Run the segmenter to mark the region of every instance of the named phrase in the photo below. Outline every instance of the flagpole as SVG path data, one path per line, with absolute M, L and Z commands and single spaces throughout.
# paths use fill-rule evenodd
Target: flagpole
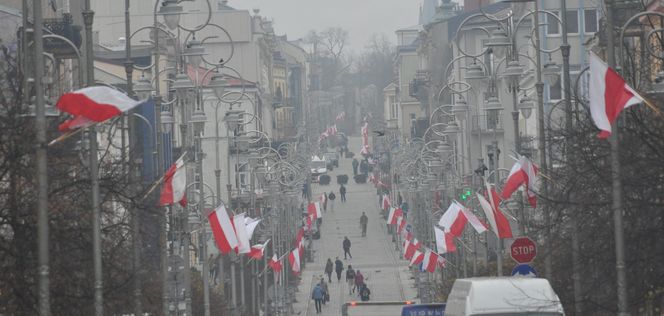
M 612 208 L 614 220 L 614 230 L 616 261 L 616 284 L 618 316 L 628 316 L 628 301 L 626 281 L 625 262 L 624 231 L 622 210 L 623 212 L 623 205 L 622 196 L 623 192 L 622 187 L 620 155 L 618 120 L 612 123 L 612 133 L 609 138 L 611 150 L 610 154 L 611 158 L 612 204 Z M 607 59 L 609 67 L 615 67 L 616 63 L 614 36 L 613 13 L 615 0 L 605 0 L 607 20 L 606 20 L 608 32 L 607 37 Z

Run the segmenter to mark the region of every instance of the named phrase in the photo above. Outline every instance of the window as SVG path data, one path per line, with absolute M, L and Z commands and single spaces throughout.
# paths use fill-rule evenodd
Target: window
M 560 35 L 560 26 L 559 21 L 547 13 L 545 16 L 547 21 L 546 28 L 546 34 L 549 35 Z M 559 12 L 557 11 L 549 11 L 552 13 L 556 15 L 557 16 L 559 16 Z
M 594 33 L 598 31 L 597 9 L 587 9 L 585 10 L 584 11 L 584 32 L 587 33 Z
M 396 102 L 395 101 L 395 97 L 391 96 L 389 97 L 390 111 L 390 118 L 393 119 L 397 119 L 398 117 L 398 107 Z
M 579 33 L 579 22 L 578 11 L 576 10 L 567 10 L 566 14 L 567 20 L 567 27 L 566 29 L 568 34 L 575 34 Z

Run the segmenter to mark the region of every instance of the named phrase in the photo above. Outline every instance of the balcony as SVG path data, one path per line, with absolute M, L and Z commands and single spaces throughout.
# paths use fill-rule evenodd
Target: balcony
M 497 115 L 474 115 L 472 118 L 472 123 L 471 125 L 472 129 L 472 133 L 480 133 L 484 134 L 493 133 L 504 133 L 502 117 L 499 112 Z

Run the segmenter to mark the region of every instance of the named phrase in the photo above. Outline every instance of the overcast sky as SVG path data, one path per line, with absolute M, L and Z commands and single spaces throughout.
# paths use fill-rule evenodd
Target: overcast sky
M 230 0 L 229 5 L 237 9 L 249 9 L 259 8 L 262 16 L 272 18 L 275 22 L 274 27 L 277 34 L 287 34 L 289 39 L 293 40 L 304 37 L 309 30 L 321 30 L 329 26 L 346 28 L 349 32 L 351 49 L 355 52 L 361 51 L 370 37 L 375 33 L 385 33 L 392 42 L 396 43 L 395 30 L 417 24 L 421 0 Z

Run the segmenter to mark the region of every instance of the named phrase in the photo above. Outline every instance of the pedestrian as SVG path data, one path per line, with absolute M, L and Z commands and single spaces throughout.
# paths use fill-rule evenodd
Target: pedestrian
M 315 306 L 317 314 L 322 312 L 322 302 L 324 298 L 324 291 L 320 284 L 316 284 L 312 292 L 312 298 L 315 302 Z
M 361 301 L 369 301 L 371 292 L 367 286 L 366 283 L 363 283 L 359 291 L 359 296 L 360 294 Z
M 335 269 L 338 281 L 339 283 L 341 279 L 341 274 L 343 270 L 343 264 L 339 257 L 336 257 L 335 264 Z
M 365 213 L 366 212 L 362 212 L 362 216 L 360 218 L 360 224 L 362 235 L 362 237 L 366 237 L 367 226 L 368 222 L 368 218 Z
M 401 205 L 403 203 L 403 199 L 400 192 L 398 192 L 397 199 L 397 205 Z
M 344 203 L 346 202 L 346 187 L 342 184 L 339 189 L 341 197 L 341 202 Z
M 331 284 L 331 275 L 333 271 L 333 264 L 330 258 L 328 258 L 327 261 L 325 268 L 325 272 L 328 276 L 328 280 Z
M 324 292 L 323 303 L 324 304 L 326 304 L 327 301 L 329 301 L 329 294 L 328 285 L 324 280 L 324 278 L 321 278 L 320 283 L 319 283 Z
M 359 163 L 357 159 L 358 158 L 353 158 L 352 163 L 353 172 L 354 176 L 357 176 L 358 172 L 358 169 Z
M 336 196 L 333 191 L 331 191 L 328 196 L 328 198 L 330 202 L 330 207 L 332 212 L 334 212 L 334 202 L 336 198 Z
M 346 257 L 350 257 L 352 260 L 352 256 L 350 252 L 351 245 L 351 241 L 349 240 L 347 236 L 345 236 L 342 245 L 344 252 L 344 256 L 345 260 L 349 259 Z
M 351 265 L 348 265 L 348 267 L 346 273 L 346 280 L 348 285 L 349 295 L 351 295 L 351 290 L 354 290 L 355 271 L 353 270 Z
M 322 204 L 324 212 L 326 212 L 327 208 L 327 202 L 328 198 L 327 197 L 327 193 L 326 195 L 324 191 L 323 194 L 321 198 L 322 200 Z
M 364 277 L 360 271 L 361 270 L 358 270 L 355 272 L 353 293 L 355 292 L 355 289 L 357 289 L 359 295 L 359 291 L 361 286 L 364 282 Z

